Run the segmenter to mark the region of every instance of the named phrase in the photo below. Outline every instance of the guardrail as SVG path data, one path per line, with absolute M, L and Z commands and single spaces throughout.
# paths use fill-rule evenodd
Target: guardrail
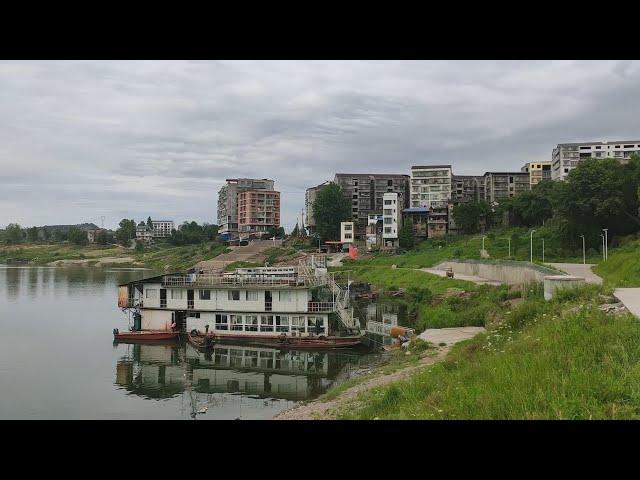
M 307 312 L 331 312 L 335 310 L 335 302 L 308 302 L 308 307 Z
M 265 277 L 231 276 L 221 276 L 205 274 L 193 275 L 186 275 L 168 275 L 163 277 L 162 281 L 162 285 L 166 287 L 195 287 L 235 286 L 239 287 L 246 286 L 261 286 L 284 287 L 301 287 L 310 286 L 306 277 L 288 278 L 284 279 Z

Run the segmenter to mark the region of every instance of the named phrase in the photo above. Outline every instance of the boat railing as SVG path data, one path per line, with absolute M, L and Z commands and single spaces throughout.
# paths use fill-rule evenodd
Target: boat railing
M 166 287 L 204 287 L 227 286 L 261 286 L 284 287 L 301 287 L 310 286 L 306 278 L 302 276 L 283 278 L 260 276 L 223 276 L 208 274 L 188 275 L 165 275 L 162 280 L 162 285 Z
M 310 312 L 334 312 L 336 305 L 334 302 L 308 302 L 308 306 L 307 311 Z
M 143 300 L 139 298 L 135 298 L 132 297 L 128 298 L 128 302 L 127 307 L 131 308 L 138 307 L 143 307 Z

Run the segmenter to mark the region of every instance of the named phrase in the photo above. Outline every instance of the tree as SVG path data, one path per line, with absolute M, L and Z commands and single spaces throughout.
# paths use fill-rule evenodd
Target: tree
M 351 201 L 345 197 L 340 186 L 334 183 L 330 183 L 318 191 L 313 206 L 313 212 L 316 222 L 316 227 L 317 233 L 322 241 L 332 240 L 336 240 L 340 238 L 340 222 L 349 220 L 351 215 Z
M 147 220 L 146 225 L 149 229 L 153 229 L 153 225 L 151 217 L 149 216 Z
M 34 226 L 26 230 L 27 234 L 27 238 L 29 242 L 37 242 L 38 240 L 38 228 Z
M 285 231 L 283 227 L 270 227 L 266 232 L 269 237 L 270 238 L 274 237 L 279 238 L 283 238 L 285 235 Z
M 490 223 L 492 211 L 490 205 L 485 202 L 471 202 L 467 203 L 462 203 L 453 207 L 453 218 L 457 226 L 461 229 L 463 233 L 475 233 L 479 231 L 481 219 L 485 219 L 487 223 Z
M 44 241 L 48 241 L 51 237 L 51 233 L 48 228 L 44 227 L 41 229 L 42 233 L 42 237 Z
M 415 244 L 415 237 L 412 225 L 408 223 L 401 228 L 398 234 L 399 244 L 400 248 L 411 249 Z
M 102 230 L 97 233 L 96 238 L 96 243 L 100 245 L 106 245 L 111 242 L 110 241 L 111 239 L 109 234 L 106 230 Z
M 133 238 L 135 238 L 136 228 L 136 224 L 134 220 L 123 219 L 119 223 L 119 227 L 116 233 L 116 237 L 119 243 L 124 246 L 128 246 Z
M 6 243 L 11 244 L 17 244 L 22 242 L 24 236 L 23 231 L 19 224 L 15 224 L 11 223 L 13 224 L 9 224 L 5 230 L 5 239 Z
M 77 245 L 85 245 L 88 243 L 87 232 L 82 230 L 76 227 L 72 227 L 69 231 L 69 241 Z
M 295 226 L 290 235 L 292 237 L 298 237 L 300 234 L 300 229 L 298 223 L 298 221 Z

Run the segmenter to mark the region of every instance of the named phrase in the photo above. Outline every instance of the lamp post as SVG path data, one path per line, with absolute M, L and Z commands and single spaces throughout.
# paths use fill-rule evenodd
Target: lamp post
M 580 235 L 581 239 L 582 237 L 583 253 L 583 264 L 586 264 L 586 260 L 585 245 L 585 239 L 584 235 Z
M 600 235 L 602 239 L 602 246 L 603 262 L 605 259 L 605 238 L 604 234 L 600 234 Z
M 604 228 L 602 229 L 604 232 L 605 245 L 604 249 L 605 253 L 605 260 L 608 260 L 608 229 Z
M 482 253 L 481 255 L 484 259 L 485 253 L 485 236 L 483 236 L 482 239 Z
M 542 238 L 542 262 L 544 263 L 545 259 L 544 261 L 544 253 L 545 247 L 544 238 Z
M 535 229 L 530 232 L 530 262 L 533 263 L 533 245 L 532 240 L 533 234 L 536 230 Z

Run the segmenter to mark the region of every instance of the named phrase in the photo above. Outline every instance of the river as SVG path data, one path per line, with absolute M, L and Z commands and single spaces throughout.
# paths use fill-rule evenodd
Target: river
M 0 419 L 267 419 L 303 400 L 315 398 L 323 393 L 335 382 L 344 380 L 376 359 L 378 355 L 349 352 L 290 352 L 267 348 L 249 348 L 239 345 L 220 345 L 207 357 L 185 344 L 165 345 L 113 344 L 112 328 L 127 330 L 127 319 L 117 306 L 117 285 L 152 275 L 148 270 L 78 267 L 25 267 L 0 265 L 0 392 Z

